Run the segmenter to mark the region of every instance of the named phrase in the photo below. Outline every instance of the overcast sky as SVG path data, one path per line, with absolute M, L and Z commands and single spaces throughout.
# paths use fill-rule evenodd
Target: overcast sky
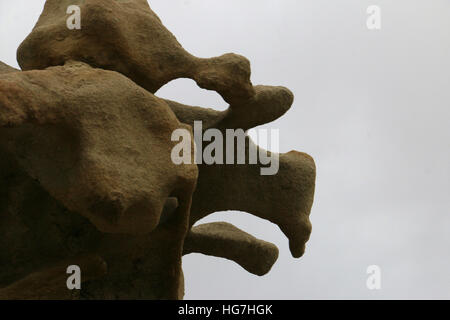
M 280 129 L 281 152 L 294 149 L 308 153 L 315 158 L 318 172 L 315 202 L 312 211 L 313 232 L 304 257 L 296 261 L 290 255 L 287 241 L 277 226 L 245 213 L 230 212 L 213 214 L 200 222 L 227 221 L 260 238 L 275 243 L 280 249 L 279 260 L 270 273 L 263 277 L 253 276 L 234 263 L 222 259 L 194 254 L 183 258 L 187 299 L 385 299 L 450 298 L 450 1 L 446 0 L 219 0 L 151 0 L 149 4 L 188 51 L 198 56 L 207 57 L 233 52 L 245 55 L 252 62 L 252 80 L 254 84 L 282 85 L 291 89 L 296 97 L 293 107 L 284 117 L 264 127 Z M 0 60 L 18 68 L 15 56 L 17 47 L 31 30 L 43 8 L 44 0 L 0 0 Z M 198 89 L 192 80 L 177 80 L 162 88 L 157 95 L 182 102 L 223 110 L 227 106 L 216 93 Z M 377 264 L 382 270 L 382 289 L 371 291 L 366 288 L 366 267 Z M 381 10 L 381 30 L 367 30 L 368 5 L 378 5 Z

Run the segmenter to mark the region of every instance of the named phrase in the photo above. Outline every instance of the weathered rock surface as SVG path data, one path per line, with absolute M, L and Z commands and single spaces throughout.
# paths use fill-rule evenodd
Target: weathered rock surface
M 4 74 L 14 72 L 20 71 L 7 65 L 0 61 L 0 74 Z
M 259 164 L 211 165 L 199 164 L 200 173 L 193 199 L 190 220 L 192 225 L 205 216 L 218 211 L 237 210 L 247 212 L 277 224 L 289 240 L 291 253 L 295 257 L 301 257 L 304 253 L 306 244 L 312 231 L 312 227 L 309 218 L 314 196 L 316 171 L 314 160 L 308 154 L 292 151 L 288 153 L 279 155 L 279 170 L 276 175 L 268 176 L 260 176 L 260 170 L 263 166 Z M 228 115 L 231 111 L 220 112 L 215 110 L 189 106 L 171 101 L 166 101 L 180 120 L 192 126 L 194 121 L 202 121 L 204 130 L 211 128 L 218 128 L 225 134 L 225 129 L 237 127 Z M 255 148 L 259 153 L 259 149 L 247 136 L 246 141 L 246 158 L 248 159 L 249 148 Z M 237 121 L 242 125 L 245 120 L 252 121 L 253 117 L 246 118 L 242 114 L 242 118 Z
M 171 151 L 175 143 L 171 141 L 172 132 L 182 126 L 166 103 L 118 73 L 92 68 L 80 62 L 41 71 L 31 71 L 4 74 L 0 76 L 0 125 L 2 129 L 0 143 L 14 155 L 23 168 L 59 201 L 69 209 L 85 216 L 102 232 L 136 234 L 150 233 L 157 226 L 166 200 L 172 196 L 177 197 L 183 212 L 178 213 L 187 217 L 197 176 L 196 165 L 175 165 L 171 160 Z
M 235 54 L 228 54 L 210 59 L 197 58 L 185 51 L 173 35 L 164 26 L 145 0 L 112 1 L 108 0 L 47 0 L 44 10 L 32 32 L 18 49 L 18 60 L 22 70 L 40 69 L 63 64 L 69 59 L 82 61 L 95 66 L 120 72 L 153 93 L 169 81 L 179 78 L 190 78 L 195 80 L 201 88 L 218 91 L 230 104 L 236 97 L 244 99 L 253 96 L 253 89 L 250 82 L 250 74 L 249 61 L 243 57 Z M 66 12 L 69 5 L 78 5 L 81 10 L 82 26 L 80 30 L 68 30 L 66 21 L 68 16 Z
M 83 272 L 82 282 L 100 278 L 106 274 L 107 268 L 105 261 L 101 258 L 97 256 L 87 256 L 59 263 L 58 265 L 48 269 L 30 274 L 25 278 L 16 282 L 9 286 L 0 290 L 0 299 L 29 300 L 41 300 L 46 299 L 55 300 L 64 299 L 66 300 L 79 298 L 79 290 L 71 291 L 66 288 L 67 275 L 66 271 L 68 265 L 76 264 Z
M 184 246 L 184 254 L 197 253 L 225 258 L 236 262 L 249 272 L 261 276 L 268 273 L 278 257 L 278 248 L 274 245 L 268 242 L 258 239 L 228 223 L 222 222 L 212 223 L 202 224 L 192 228 L 186 238 Z
M 139 298 L 172 299 L 179 298 L 182 246 L 188 227 L 189 208 L 197 176 L 196 165 L 175 166 L 170 159 L 172 130 L 183 126 L 164 102 L 118 73 L 92 68 L 85 64 L 77 62 L 40 71 L 17 72 L 0 75 L 0 149 L 9 162 L 2 164 L 6 174 L 2 199 L 2 227 L 8 230 L 0 244 L 16 249 L 3 251 L 2 269 L 9 272 L 0 272 L 0 283 L 12 285 L 9 281 L 23 279 L 32 268 L 46 270 L 59 261 L 69 260 L 75 256 L 84 253 L 99 254 L 109 266 L 108 275 L 103 279 L 85 284 L 81 296 L 95 298 Z M 163 210 L 167 201 L 169 205 L 177 198 L 176 209 Z M 76 213 L 86 217 L 93 224 L 76 217 Z M 168 215 L 161 224 L 160 217 L 166 210 Z M 19 288 L 30 281 L 25 278 Z M 76 248 L 64 248 L 73 244 Z
M 181 299 L 184 294 L 184 279 L 181 267 L 182 254 L 201 253 L 233 260 L 251 273 L 262 275 L 268 273 L 279 256 L 276 246 L 252 236 L 227 223 L 213 223 L 192 227 L 200 219 L 216 211 L 237 210 L 247 212 L 277 224 L 288 239 L 293 257 L 302 257 L 311 232 L 309 217 L 314 195 L 315 166 L 311 156 L 295 151 L 279 155 L 279 172 L 272 176 L 260 176 L 261 165 L 251 164 L 239 165 L 173 164 L 170 157 L 172 148 L 171 134 L 176 129 L 185 128 L 191 131 L 194 121 L 202 121 L 203 129 L 215 128 L 224 133 L 226 129 L 250 129 L 283 116 L 293 103 L 293 94 L 284 87 L 252 86 L 250 64 L 246 57 L 230 54 L 208 59 L 196 57 L 185 51 L 144 0 L 47 0 L 44 10 L 32 32 L 19 47 L 17 57 L 23 72 L 0 63 L 0 289 L 0 299 L 125 299 Z M 162 86 L 176 78 L 192 78 L 202 88 L 217 91 L 230 106 L 223 112 L 161 99 L 153 95 Z M 69 292 L 64 288 L 66 276 L 64 265 L 79 263 L 88 273 L 80 292 Z M 69 30 L 66 25 L 68 5 L 78 5 L 81 10 L 81 30 Z M 247 136 L 245 149 L 259 149 Z

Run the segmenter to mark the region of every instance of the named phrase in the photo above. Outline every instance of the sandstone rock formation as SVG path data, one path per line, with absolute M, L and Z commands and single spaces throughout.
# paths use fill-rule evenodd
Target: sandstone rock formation
M 233 260 L 249 272 L 259 275 L 267 274 L 279 256 L 276 246 L 256 238 L 227 223 L 214 223 L 194 226 L 200 219 L 216 211 L 238 210 L 250 213 L 277 224 L 288 239 L 293 257 L 302 257 L 311 231 L 309 216 L 314 196 L 315 166 L 311 156 L 295 151 L 280 155 L 279 173 L 272 176 L 261 176 L 259 164 L 174 164 L 170 156 L 175 143 L 170 138 L 175 129 L 184 128 L 192 132 L 193 121 L 202 121 L 204 130 L 215 128 L 223 132 L 228 129 L 250 129 L 277 119 L 291 107 L 294 95 L 284 87 L 252 86 L 249 60 L 232 53 L 209 59 L 195 57 L 184 50 L 173 35 L 167 30 L 145 0 L 47 0 L 44 10 L 32 32 L 18 49 L 19 71 L 0 62 L 0 299 L 181 299 L 185 293 L 181 261 L 183 254 L 201 253 Z M 194 79 L 200 87 L 218 92 L 230 106 L 225 112 L 185 105 L 156 97 L 156 91 L 170 81 L 181 77 Z M 67 265 L 79 265 L 84 272 L 82 289 L 74 293 L 65 287 Z M 70 5 L 78 5 L 81 10 L 82 29 L 68 30 L 66 9 Z M 257 147 L 247 136 L 245 152 Z

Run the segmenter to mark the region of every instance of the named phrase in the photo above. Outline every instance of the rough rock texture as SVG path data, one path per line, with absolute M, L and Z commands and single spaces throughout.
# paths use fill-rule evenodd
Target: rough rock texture
M 277 224 L 289 240 L 291 253 L 295 257 L 301 257 L 305 249 L 305 244 L 308 240 L 311 232 L 311 224 L 309 220 L 309 214 L 313 203 L 315 179 L 315 165 L 313 160 L 309 155 L 295 151 L 279 155 L 279 170 L 276 175 L 268 176 L 260 176 L 261 165 L 207 165 L 203 164 L 199 165 L 200 172 L 197 187 L 194 193 L 190 219 L 192 225 L 207 215 L 218 211 L 237 210 L 247 212 Z M 229 110 L 222 112 L 202 108 L 186 106 L 172 101 L 167 101 L 170 106 L 180 120 L 191 125 L 197 120 L 203 121 L 203 129 L 217 128 L 223 132 L 228 128 L 239 128 L 228 115 L 233 112 Z M 246 118 L 235 120 L 246 129 L 252 128 L 247 125 L 257 117 Z M 246 159 L 250 148 L 260 149 L 247 136 L 246 143 Z M 277 103 L 284 104 L 284 99 L 274 99 L 273 105 L 277 111 Z M 270 113 L 271 109 L 260 109 L 260 113 Z
M 259 275 L 267 274 L 278 257 L 278 249 L 272 244 L 259 240 L 227 223 L 216 223 L 193 226 L 198 220 L 216 211 L 238 210 L 250 213 L 277 224 L 288 239 L 293 257 L 302 256 L 311 231 L 309 216 L 314 196 L 315 162 L 306 154 L 294 151 L 280 155 L 280 171 L 274 176 L 260 176 L 261 165 L 237 165 L 173 164 L 170 155 L 175 142 L 170 141 L 172 132 L 180 128 L 192 129 L 193 121 L 202 121 L 203 129 L 216 128 L 223 132 L 227 129 L 248 129 L 273 121 L 286 113 L 293 103 L 293 94 L 284 87 L 253 86 L 250 80 L 250 62 L 242 56 L 229 54 L 209 59 L 197 58 L 185 51 L 144 0 L 47 0 L 44 10 L 32 32 L 18 49 L 18 59 L 22 72 L 0 62 L 0 299 L 181 299 L 184 294 L 184 280 L 181 264 L 182 254 L 200 253 L 233 260 L 249 272 Z M 200 87 L 217 91 L 230 106 L 223 112 L 183 104 L 158 98 L 153 94 L 164 84 L 181 77 L 194 79 Z M 82 267 L 82 290 L 70 292 L 65 286 L 65 266 L 74 264 Z M 80 5 L 82 29 L 70 31 L 66 25 L 68 5 Z M 257 148 L 247 136 L 245 149 Z
M 0 99 L 2 110 L 0 117 L 0 127 L 4 127 L 0 141 L 16 158 L 22 167 L 46 189 L 52 196 L 66 207 L 87 217 L 100 231 L 111 233 L 144 234 L 153 231 L 159 222 L 159 218 L 167 198 L 173 196 L 183 200 L 178 203 L 183 212 L 178 213 L 188 217 L 192 192 L 197 178 L 197 169 L 195 165 L 175 165 L 171 160 L 171 151 L 175 144 L 170 138 L 173 131 L 183 126 L 177 119 L 167 104 L 125 77 L 115 72 L 93 68 L 79 62 L 67 64 L 63 67 L 53 67 L 43 70 L 9 73 L 1 76 Z
M 42 14 L 33 31 L 18 49 L 18 61 L 23 70 L 40 69 L 62 64 L 69 59 L 83 61 L 94 66 L 117 71 L 127 76 L 141 86 L 153 93 L 169 81 L 179 78 L 192 78 L 203 88 L 218 91 L 230 104 L 236 97 L 245 98 L 253 96 L 253 89 L 250 82 L 250 62 L 245 58 L 233 53 L 210 59 L 199 59 L 185 51 L 175 38 L 164 26 L 145 0 L 114 1 L 108 0 L 48 0 Z M 67 16 L 66 12 L 68 5 L 79 5 L 82 15 L 82 30 L 69 30 L 66 25 Z
M 82 297 L 109 298 L 177 298 L 181 268 L 182 245 L 187 231 L 190 204 L 197 177 L 197 168 L 194 164 L 178 166 L 172 163 L 170 156 L 173 143 L 170 139 L 173 129 L 186 126 L 179 122 L 166 103 L 118 73 L 94 68 L 79 62 L 69 63 L 62 67 L 53 67 L 43 70 L 0 74 L 0 146 L 13 165 L 18 165 L 33 181 L 26 181 L 28 190 L 14 192 L 15 183 L 5 186 L 6 209 L 2 213 L 3 223 L 9 220 L 14 223 L 2 225 L 11 239 L 0 241 L 3 246 L 17 245 L 17 249 L 4 258 L 2 266 L 26 261 L 27 255 L 38 256 L 33 267 L 43 272 L 60 258 L 66 260 L 83 253 L 99 254 L 109 266 L 108 278 L 102 286 L 122 286 L 132 278 L 138 282 L 135 287 L 112 289 L 102 293 L 97 283 L 92 290 L 89 284 L 84 286 Z M 52 212 L 50 217 L 45 216 L 46 206 L 55 206 L 48 197 L 70 212 Z M 174 197 L 178 200 L 175 210 L 166 210 L 164 221 L 159 223 L 166 202 L 171 206 Z M 14 210 L 16 205 L 27 205 L 43 204 L 44 208 Z M 28 200 L 37 191 L 33 183 L 37 183 L 47 194 Z M 16 275 L 20 277 L 32 271 L 25 266 L 26 272 Z M 49 234 L 55 236 L 50 244 L 46 238 Z M 74 212 L 87 218 L 90 222 L 78 218 Z M 80 239 L 64 239 L 72 234 Z M 18 173 L 12 168 L 4 172 Z M 76 246 L 66 250 L 64 246 Z
M 83 281 L 97 279 L 105 275 L 107 270 L 106 264 L 102 258 L 97 256 L 88 256 L 80 258 L 72 259 L 64 262 L 60 262 L 57 266 L 33 273 L 5 288 L 0 291 L 0 299 L 20 299 L 18 300 L 28 299 L 36 300 L 49 299 L 53 300 L 60 299 L 75 299 L 79 298 L 79 290 L 72 291 L 67 290 L 66 281 L 67 276 L 66 271 L 68 265 L 76 264 L 83 271 Z
M 269 272 L 271 268 L 278 258 L 278 248 L 274 245 L 265 241 L 260 240 L 250 235 L 228 223 L 221 222 L 219 223 L 209 223 L 200 225 L 192 228 L 185 240 L 184 249 L 184 254 L 195 253 L 200 253 L 225 258 L 236 262 L 249 272 L 261 276 Z
M 19 70 L 16 70 L 16 69 L 9 66 L 0 61 L 0 74 L 4 74 L 13 72 L 17 72 Z

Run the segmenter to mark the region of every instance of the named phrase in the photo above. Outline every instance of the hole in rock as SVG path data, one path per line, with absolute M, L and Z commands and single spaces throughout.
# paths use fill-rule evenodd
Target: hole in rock
M 197 226 L 208 223 L 221 222 L 226 222 L 231 224 L 245 232 L 250 234 L 259 239 L 271 242 L 277 245 L 279 248 L 283 246 L 286 240 L 284 236 L 279 230 L 278 226 L 269 221 L 256 216 L 247 212 L 235 210 L 231 210 L 227 211 L 221 211 L 215 212 L 201 219 L 193 225 Z
M 182 78 L 171 81 L 156 92 L 158 97 L 174 101 L 191 106 L 196 106 L 206 108 L 210 108 L 216 110 L 223 111 L 227 109 L 228 105 L 217 92 L 210 90 L 206 90 L 198 87 L 195 81 L 190 79 Z

